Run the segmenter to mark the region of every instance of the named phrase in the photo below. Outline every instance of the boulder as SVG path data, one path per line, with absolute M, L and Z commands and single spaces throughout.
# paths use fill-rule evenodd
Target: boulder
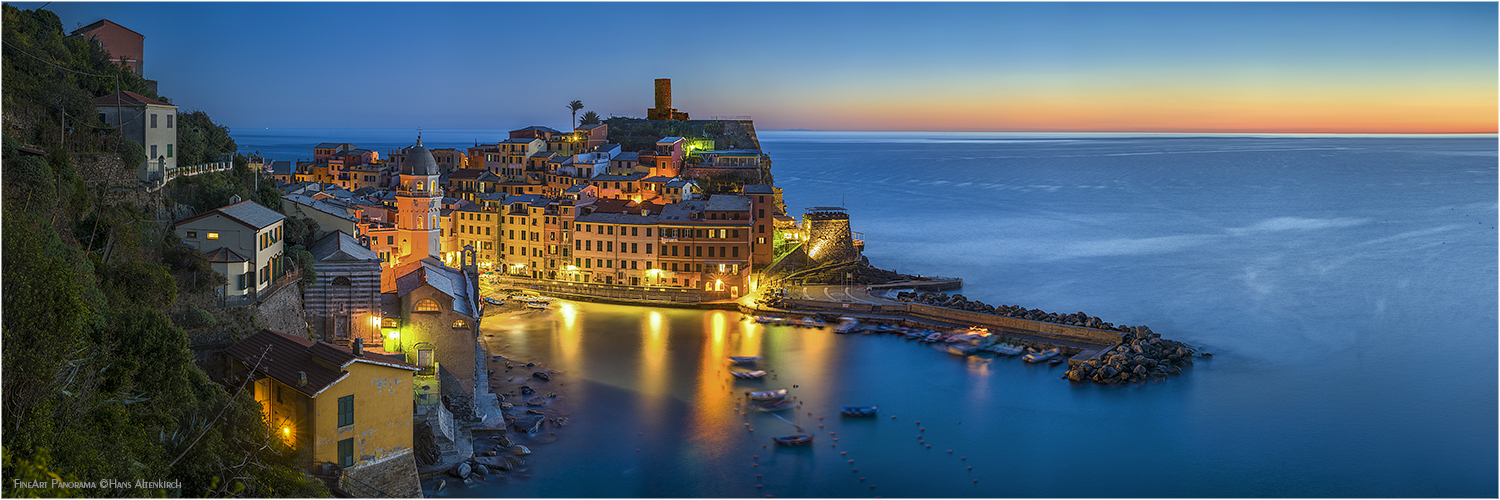
M 516 418 L 513 423 L 514 428 L 523 433 L 532 434 L 539 431 L 544 420 L 544 417 L 540 415 L 524 415 Z
M 490 474 L 489 469 L 485 465 L 479 464 L 473 467 L 473 473 L 481 477 L 482 478 Z
M 515 445 L 512 449 L 512 453 L 522 456 L 532 454 L 531 450 L 523 445 Z
M 521 395 L 529 395 L 534 394 L 535 390 L 529 386 L 522 386 L 519 388 Z
M 532 375 L 533 377 L 543 381 L 550 381 L 550 375 L 544 372 L 534 372 Z
M 504 457 L 481 457 L 473 459 L 476 463 L 488 469 L 499 471 L 507 471 L 512 470 L 515 466 L 507 459 L 512 457 L 506 456 Z
M 459 462 L 448 472 L 453 476 L 457 478 L 464 479 L 468 478 L 472 472 L 472 468 L 468 462 Z
M 445 489 L 447 484 L 446 480 L 440 480 L 434 489 L 435 492 L 440 492 Z

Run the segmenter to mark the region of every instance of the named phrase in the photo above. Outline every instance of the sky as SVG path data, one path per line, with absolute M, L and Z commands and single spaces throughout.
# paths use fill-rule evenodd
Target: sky
M 145 35 L 144 75 L 184 110 L 202 110 L 229 127 L 507 129 L 533 125 L 570 127 L 569 101 L 577 99 L 602 116 L 642 116 L 653 103 L 653 79 L 671 78 L 674 107 L 696 118 L 751 115 L 759 130 L 1359 133 L 1496 133 L 1500 90 L 1496 3 L 662 3 L 132 2 L 50 2 L 67 31 L 106 18 Z M 14 2 L 22 10 L 40 7 L 42 2 Z

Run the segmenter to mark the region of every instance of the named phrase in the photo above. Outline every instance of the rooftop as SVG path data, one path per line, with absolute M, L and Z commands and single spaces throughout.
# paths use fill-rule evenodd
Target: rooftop
M 275 331 L 263 329 L 226 349 L 226 354 L 264 374 L 308 396 L 315 397 L 328 388 L 347 377 L 349 373 L 342 369 L 353 363 L 362 362 L 397 369 L 417 371 L 418 367 L 384 355 L 368 351 L 362 356 L 355 356 L 351 349 L 322 342 L 317 342 Z M 302 374 L 306 376 L 306 384 L 301 383 Z
M 382 260 L 377 253 L 363 246 L 353 237 L 341 231 L 334 231 L 316 241 L 311 250 L 314 260 L 320 262 L 348 262 L 353 261 L 378 262 Z
M 245 225 L 258 230 L 268 227 L 284 219 L 285 215 L 260 205 L 249 199 L 241 202 L 212 210 L 177 222 L 174 226 L 183 224 L 204 218 L 215 214 L 219 214 Z

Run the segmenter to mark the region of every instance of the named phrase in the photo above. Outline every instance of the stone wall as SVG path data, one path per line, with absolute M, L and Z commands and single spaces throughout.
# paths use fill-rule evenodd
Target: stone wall
M 257 324 L 268 329 L 297 336 L 307 336 L 309 327 L 304 315 L 302 296 L 298 285 L 294 281 L 266 295 L 256 308 L 255 316 Z
M 345 469 L 340 482 L 340 487 L 357 498 L 379 498 L 383 497 L 416 498 L 423 497 L 414 456 L 410 449 L 404 452 L 381 461 Z
M 1097 344 L 1113 344 L 1119 342 L 1119 332 L 1056 324 L 960 310 L 919 304 L 906 304 L 907 314 L 912 317 L 983 326 L 995 330 L 1034 334 L 1061 339 L 1073 340 Z M 897 306 L 881 306 L 882 311 L 893 311 Z

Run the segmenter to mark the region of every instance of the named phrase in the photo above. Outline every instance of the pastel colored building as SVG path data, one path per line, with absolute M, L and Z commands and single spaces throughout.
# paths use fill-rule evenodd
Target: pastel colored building
M 178 167 L 175 149 L 177 136 L 176 122 L 177 106 L 163 101 L 146 97 L 130 91 L 121 91 L 96 98 L 94 102 L 101 119 L 107 125 L 118 128 L 125 138 L 142 145 L 148 159 L 141 165 L 135 166 L 139 179 L 145 181 L 158 181 L 165 178 L 165 173 Z
M 227 248 L 246 262 L 245 272 L 225 275 L 231 291 L 227 296 L 261 292 L 286 273 L 282 236 L 284 215 L 248 200 L 221 207 L 174 223 L 174 231 L 184 243 L 205 253 Z
M 306 457 L 306 465 L 335 464 L 343 471 L 343 478 L 364 477 L 385 495 L 411 497 L 421 495 L 414 458 L 412 417 L 414 374 L 420 368 L 391 356 L 365 349 L 359 342 L 346 348 L 264 329 L 227 348 L 232 383 L 251 385 L 253 399 L 260 405 L 263 417 L 274 434 Z M 359 491 L 354 483 L 344 488 Z
M 137 75 L 143 75 L 144 35 L 106 19 L 102 19 L 71 32 L 70 36 L 78 37 L 98 41 L 105 51 L 109 53 L 111 60 L 128 68 Z

